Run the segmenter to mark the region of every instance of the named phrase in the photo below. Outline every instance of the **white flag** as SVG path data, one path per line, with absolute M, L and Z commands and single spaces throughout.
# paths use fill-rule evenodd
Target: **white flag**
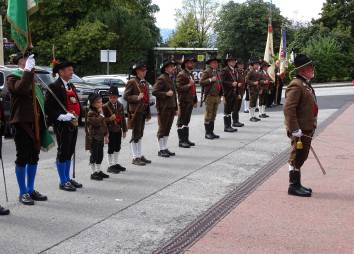
M 275 65 L 274 58 L 273 39 L 273 31 L 271 21 L 271 19 L 269 19 L 268 28 L 268 33 L 265 51 L 264 56 L 264 60 L 271 65 L 268 69 L 268 73 L 274 82 L 275 80 Z

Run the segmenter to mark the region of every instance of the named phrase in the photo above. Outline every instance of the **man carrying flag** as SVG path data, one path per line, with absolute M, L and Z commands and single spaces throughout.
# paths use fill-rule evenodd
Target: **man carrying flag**
M 37 2 L 34 0 L 8 0 L 7 18 L 11 25 L 11 35 L 18 48 L 22 51 L 14 59 L 14 64 L 18 64 L 19 69 L 15 71 L 7 79 L 8 89 L 11 94 L 11 123 L 15 126 L 16 132 L 14 139 L 16 147 L 16 176 L 20 191 L 19 201 L 26 205 L 33 205 L 35 201 L 44 201 L 48 198 L 34 189 L 34 185 L 40 149 L 43 145 L 47 148 L 52 144 L 51 137 L 47 131 L 44 119 L 45 117 L 43 103 L 43 96 L 39 88 L 34 84 L 34 72 L 35 62 L 34 55 L 25 54 L 26 50 L 31 48 L 31 42 L 28 23 L 28 18 L 37 8 Z

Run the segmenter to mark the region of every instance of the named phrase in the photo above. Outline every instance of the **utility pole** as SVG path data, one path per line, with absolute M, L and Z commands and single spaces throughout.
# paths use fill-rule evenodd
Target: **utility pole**
M 2 19 L 2 15 L 0 15 L 0 65 L 4 65 L 4 52 L 3 37 L 3 32 Z

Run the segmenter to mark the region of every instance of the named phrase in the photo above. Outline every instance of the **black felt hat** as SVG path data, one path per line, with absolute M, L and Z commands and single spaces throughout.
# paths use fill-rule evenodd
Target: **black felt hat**
M 212 54 L 207 58 L 206 63 L 207 64 L 209 65 L 211 63 L 209 62 L 216 61 L 220 63 L 221 61 L 217 56 L 217 54 Z
M 91 93 L 88 98 L 90 107 L 92 107 L 96 100 L 101 99 L 102 99 L 101 95 L 97 93 Z
M 307 56 L 303 54 L 300 54 L 296 55 L 296 56 L 294 60 L 295 69 L 299 69 L 306 66 L 311 64 L 312 65 L 313 65 L 313 61 Z
M 181 68 L 184 69 L 185 69 L 185 64 L 190 61 L 193 62 L 197 62 L 197 60 L 195 56 L 193 55 L 186 55 L 182 57 L 182 61 Z
M 118 96 L 119 98 L 120 94 L 119 96 L 119 91 L 117 87 L 115 86 L 111 86 L 108 91 L 108 95 L 114 96 Z
M 225 59 L 225 65 L 229 60 L 233 60 L 237 61 L 237 60 L 236 56 L 231 53 L 227 53 Z
M 136 70 L 138 69 L 147 68 L 146 64 L 143 62 L 139 62 L 135 63 L 132 67 L 131 66 L 132 72 L 133 75 L 137 75 Z
M 67 59 L 57 59 L 53 61 L 53 71 L 52 69 L 53 75 L 54 75 L 58 73 L 59 73 L 59 71 L 67 67 L 74 67 L 74 63 L 66 60 Z
M 175 66 L 176 64 L 173 60 L 167 59 L 169 60 L 165 60 L 161 66 L 161 73 L 165 73 L 165 68 L 170 65 L 171 65 Z

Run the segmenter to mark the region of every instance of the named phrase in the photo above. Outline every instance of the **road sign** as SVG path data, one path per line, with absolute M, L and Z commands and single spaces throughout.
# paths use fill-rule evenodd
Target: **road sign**
M 100 58 L 101 62 L 106 62 L 107 64 L 107 74 L 109 74 L 109 63 L 115 63 L 116 61 L 116 50 L 112 50 L 106 49 L 108 50 L 100 50 Z

